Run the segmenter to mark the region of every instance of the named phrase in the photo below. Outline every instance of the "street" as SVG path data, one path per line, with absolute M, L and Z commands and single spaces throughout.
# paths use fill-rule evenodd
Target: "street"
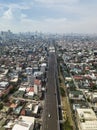
M 58 115 L 59 117 L 58 112 L 58 103 L 56 89 L 57 89 L 56 84 L 56 72 L 55 74 L 56 70 L 56 66 L 55 61 L 56 63 L 55 55 L 56 54 L 51 52 L 49 55 L 49 64 L 48 62 L 49 66 L 48 73 L 47 90 L 45 100 L 44 112 L 43 125 L 43 130 L 58 130 L 60 129 L 59 124 L 59 120 Z

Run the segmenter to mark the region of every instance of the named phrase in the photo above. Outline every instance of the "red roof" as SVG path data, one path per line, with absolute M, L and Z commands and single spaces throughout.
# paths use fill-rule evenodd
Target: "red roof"
M 92 78 L 88 75 L 84 77 L 87 79 L 91 79 Z
M 30 87 L 29 93 L 30 92 L 34 92 L 34 87 Z
M 22 109 L 21 113 L 19 114 L 25 116 L 26 112 L 25 109 Z
M 13 87 L 14 86 L 10 86 L 6 89 L 2 90 L 1 94 L 0 92 L 0 97 L 5 94 L 8 94 Z
M 35 79 L 34 82 L 34 84 L 39 85 L 37 86 L 41 85 L 41 80 Z
M 72 77 L 76 80 L 82 80 L 83 78 L 83 76 L 74 76 Z
M 25 90 L 28 92 L 34 92 L 34 87 L 29 87 Z

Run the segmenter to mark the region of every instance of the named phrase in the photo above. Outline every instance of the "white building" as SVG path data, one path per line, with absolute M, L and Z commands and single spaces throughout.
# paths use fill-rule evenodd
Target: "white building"
M 27 75 L 28 74 L 32 74 L 33 69 L 31 67 L 27 67 L 26 70 Z
M 13 76 L 10 81 L 10 82 L 17 83 L 19 78 L 17 74 L 16 76 Z
M 33 76 L 34 74 L 34 77 L 40 76 L 44 73 L 40 71 L 36 71 L 38 72 L 34 72 Z
M 41 80 L 35 79 L 34 82 L 34 90 L 35 94 L 39 94 L 37 93 L 41 92 L 42 87 Z
M 2 89 L 2 90 L 8 87 L 9 86 L 9 82 L 2 81 L 1 83 L 0 81 L 0 89 Z
M 33 113 L 36 114 L 38 113 L 39 105 L 36 105 L 34 108 L 34 109 Z
M 33 99 L 34 93 L 35 92 L 30 92 L 26 93 L 26 96 L 28 96 L 28 98 Z
M 38 85 L 34 84 L 34 93 L 37 94 L 39 93 L 39 89 Z
M 16 121 L 16 123 L 12 129 L 13 130 L 33 130 L 34 129 L 35 119 L 34 117 L 22 116 L 20 116 L 18 121 Z
M 91 109 L 86 108 L 88 109 L 82 109 L 78 108 L 77 110 L 76 108 L 76 113 L 78 126 L 79 130 L 97 130 L 97 118 L 93 110 Z
M 33 86 L 34 84 L 34 77 L 31 73 L 31 76 L 30 73 L 27 77 L 29 86 Z
M 40 71 L 44 73 L 47 65 L 46 63 L 42 63 L 41 66 L 41 67 Z

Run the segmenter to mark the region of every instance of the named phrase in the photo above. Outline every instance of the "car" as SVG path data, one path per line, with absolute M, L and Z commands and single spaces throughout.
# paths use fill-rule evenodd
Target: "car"
M 48 115 L 49 119 L 51 116 L 49 113 Z

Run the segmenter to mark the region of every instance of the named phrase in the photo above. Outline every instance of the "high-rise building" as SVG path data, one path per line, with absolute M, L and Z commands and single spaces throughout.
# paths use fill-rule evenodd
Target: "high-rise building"
M 33 86 L 34 84 L 34 76 L 32 74 L 28 74 L 27 77 L 29 85 L 29 86 Z

